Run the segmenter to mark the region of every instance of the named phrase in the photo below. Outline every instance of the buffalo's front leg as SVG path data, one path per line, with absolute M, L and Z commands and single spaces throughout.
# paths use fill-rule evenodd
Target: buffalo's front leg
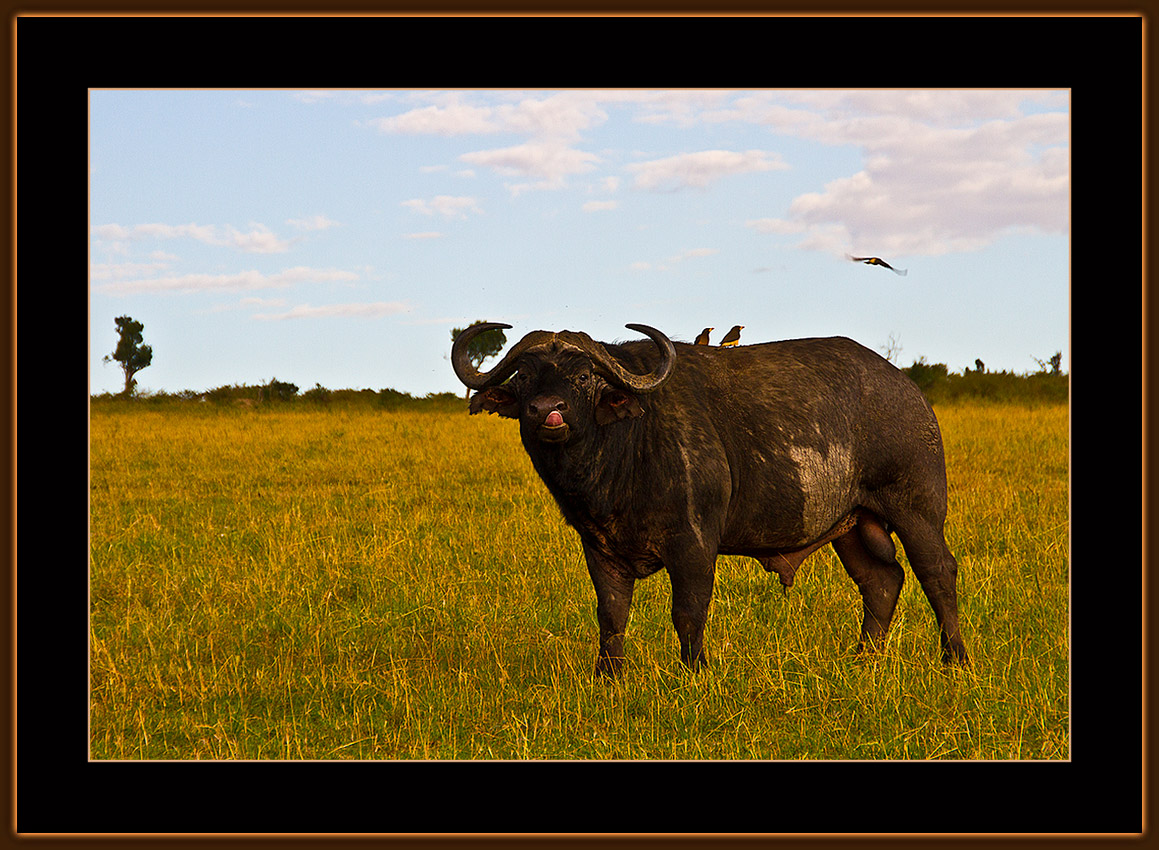
M 681 659 L 688 667 L 695 669 L 708 661 L 703 638 L 714 583 L 715 559 L 685 557 L 671 564 L 668 569 L 672 587 L 672 620 L 681 644 Z
M 589 572 L 596 592 L 597 602 L 597 618 L 599 626 L 599 649 L 596 665 L 596 673 L 613 677 L 619 676 L 624 660 L 624 639 L 635 579 L 614 561 L 604 557 L 585 544 L 584 549 Z

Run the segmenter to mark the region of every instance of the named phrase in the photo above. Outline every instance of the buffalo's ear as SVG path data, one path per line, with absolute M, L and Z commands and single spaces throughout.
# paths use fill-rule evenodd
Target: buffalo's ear
M 484 411 L 495 413 L 503 417 L 512 418 L 519 418 L 519 402 L 515 395 L 509 390 L 501 386 L 487 388 L 478 392 L 471 398 L 469 406 L 470 415 Z
M 635 418 L 643 415 L 644 411 L 635 395 L 619 389 L 608 389 L 601 396 L 595 410 L 595 420 L 598 425 L 605 425 L 626 418 Z

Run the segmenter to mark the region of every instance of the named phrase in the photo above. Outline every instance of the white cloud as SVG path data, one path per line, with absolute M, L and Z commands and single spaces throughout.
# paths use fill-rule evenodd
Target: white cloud
M 216 229 L 210 225 L 200 225 L 193 223 L 182 225 L 172 225 L 161 223 L 147 223 L 137 225 L 130 229 L 120 228 L 128 235 L 121 238 L 152 238 L 156 239 L 189 238 L 212 244 L 220 244 L 220 238 L 216 234 Z M 120 227 L 113 224 L 114 229 Z
M 333 227 L 339 226 L 339 223 L 329 219 L 325 216 L 321 215 L 317 215 L 306 218 L 300 219 L 289 219 L 285 222 L 298 230 L 311 231 L 320 231 L 329 229 Z
M 577 140 L 582 131 L 606 121 L 609 116 L 599 103 L 606 96 L 599 92 L 565 91 L 541 99 L 531 97 L 522 99 L 517 104 L 502 106 L 499 111 L 505 125 L 510 131 L 526 133 L 537 139 Z
M 460 157 L 461 161 L 490 168 L 503 176 L 534 178 L 532 182 L 508 185 L 509 190 L 516 194 L 528 189 L 552 189 L 564 187 L 569 176 L 590 171 L 601 161 L 597 155 L 568 147 L 553 141 L 543 142 L 534 142 L 501 149 L 468 153 Z
M 226 228 L 226 236 L 215 244 L 223 244 L 235 247 L 247 253 L 282 253 L 288 250 L 290 243 L 277 237 L 269 228 L 259 224 L 251 224 L 251 230 L 247 232 L 241 232 L 231 226 Z
M 132 230 L 116 224 L 107 224 L 92 227 L 92 234 L 95 239 L 111 241 L 124 241 L 131 238 Z
M 652 91 L 638 92 L 636 101 L 640 106 L 640 113 L 635 120 L 645 124 L 671 124 L 682 127 L 691 127 L 705 120 L 707 114 L 712 110 L 720 107 L 725 101 L 736 96 L 735 92 L 723 90 L 677 90 L 675 91 Z
M 421 240 L 443 238 L 444 234 L 438 231 L 426 231 L 424 232 L 417 232 L 404 234 L 402 238 L 410 240 Z
M 428 216 L 437 214 L 447 218 L 465 219 L 468 213 L 483 214 L 476 198 L 468 196 L 459 196 L 439 195 L 429 200 L 413 199 L 401 202 L 401 206 L 407 207 L 417 212 Z
M 411 307 L 403 302 L 372 302 L 370 303 L 354 303 L 313 306 L 307 304 L 296 306 L 285 312 L 255 314 L 252 318 L 265 321 L 275 321 L 304 318 L 376 318 L 410 311 Z
M 278 237 L 266 225 L 251 223 L 249 232 L 242 232 L 232 226 L 221 227 L 195 224 L 173 225 L 162 223 L 146 223 L 128 227 L 117 224 L 98 225 L 92 228 L 93 237 L 100 240 L 123 241 L 143 239 L 166 239 L 189 238 L 209 245 L 233 247 L 249 253 L 280 253 L 289 250 L 290 243 Z
M 505 133 L 523 134 L 535 139 L 576 140 L 582 131 L 607 120 L 607 115 L 600 105 L 601 101 L 615 96 L 607 93 L 583 91 L 566 91 L 542 96 L 524 96 L 517 93 L 498 94 L 512 101 L 485 105 L 474 105 L 468 101 L 476 97 L 470 93 L 448 92 L 420 95 L 437 102 L 388 117 L 373 119 L 370 124 L 385 133 L 432 134 L 448 136 Z
M 197 273 L 173 276 L 118 281 L 98 286 L 97 290 L 110 295 L 124 295 L 144 293 L 189 293 L 196 292 L 250 290 L 288 287 L 296 284 L 358 280 L 358 274 L 334 269 L 317 269 L 306 267 L 293 267 L 274 274 L 264 274 L 255 270 L 250 270 L 237 273 L 216 275 Z
M 509 102 L 480 105 L 472 103 L 479 96 L 460 92 L 427 93 L 421 97 L 437 101 L 393 116 L 372 120 L 371 124 L 383 132 L 450 136 L 467 135 L 517 134 L 528 138 L 526 143 L 498 149 L 476 151 L 459 156 L 462 162 L 489 168 L 505 177 L 526 178 L 528 182 L 511 183 L 508 188 L 514 195 L 532 189 L 558 189 L 567 186 L 567 177 L 592 170 L 600 160 L 597 155 L 571 147 L 584 131 L 608 120 L 600 101 L 620 99 L 618 94 L 583 91 L 567 91 L 546 95 L 529 96 L 518 93 L 498 93 Z M 472 172 L 461 172 L 462 176 L 471 176 Z
M 368 122 L 383 133 L 455 135 L 470 134 L 489 134 L 499 132 L 503 129 L 502 124 L 496 120 L 493 107 L 475 107 L 459 103 L 443 106 L 430 106 L 419 108 L 391 117 L 375 119 Z
M 863 168 L 794 198 L 785 216 L 747 223 L 761 232 L 802 233 L 801 247 L 838 252 L 933 255 L 979 248 L 1014 230 L 1066 233 L 1069 220 L 1069 115 L 1064 111 L 1035 111 L 1066 108 L 1065 92 L 975 91 L 909 91 L 799 92 L 777 97 L 792 104 L 772 103 L 764 96 L 748 98 L 728 117 L 765 124 L 776 132 L 810 139 L 829 145 L 854 145 L 862 151 Z
M 524 137 L 522 143 L 460 155 L 462 163 L 489 169 L 511 181 L 507 188 L 514 194 L 534 189 L 562 189 L 574 177 L 616 163 L 616 151 L 596 153 L 581 149 L 580 139 L 607 121 L 613 108 L 629 113 L 636 123 L 688 128 L 703 125 L 753 124 L 770 131 L 770 138 L 787 137 L 860 152 L 861 162 L 844 174 L 838 173 L 748 226 L 763 232 L 799 235 L 801 245 L 862 252 L 940 253 L 982 246 L 1015 229 L 1065 233 L 1069 222 L 1069 94 L 1063 90 L 861 90 L 668 91 L 636 90 L 537 92 L 422 92 L 398 95 L 397 102 L 411 102 L 397 114 L 374 121 L 385 132 L 453 136 L 512 134 Z M 624 168 L 636 188 L 655 192 L 707 187 L 727 176 L 782 170 L 792 166 L 773 150 L 701 150 L 630 164 Z M 596 200 L 583 206 L 588 213 L 611 208 Z M 616 176 L 598 175 L 596 181 L 616 181 Z
M 168 262 L 159 261 L 148 263 L 131 262 L 119 263 L 93 263 L 90 269 L 90 276 L 93 281 L 116 280 L 138 277 L 145 274 L 154 274 L 171 266 Z
M 607 201 L 590 201 L 583 204 L 581 209 L 585 212 L 595 212 L 613 210 L 618 207 L 618 202 L 609 200 Z
M 630 264 L 629 269 L 633 271 L 658 271 L 663 272 L 671 270 L 672 266 L 688 260 L 711 256 L 719 253 L 719 249 L 703 248 L 686 250 L 670 257 L 660 263 L 655 264 L 645 261 L 638 261 Z
M 780 159 L 778 154 L 757 150 L 738 152 L 723 150 L 711 150 L 682 154 L 651 161 L 627 165 L 628 171 L 636 174 L 634 187 L 648 190 L 670 190 L 688 187 L 702 188 L 723 177 L 738 174 L 776 170 L 788 168 Z
M 1036 146 L 1058 139 L 1043 121 L 1033 121 L 1044 133 L 1022 122 L 991 122 L 969 130 L 913 127 L 903 136 L 869 143 L 864 170 L 827 183 L 821 191 L 802 194 L 790 203 L 788 220 L 809 230 L 839 226 L 848 233 L 847 247 L 855 251 L 930 254 L 973 250 L 988 244 L 1014 227 L 1066 233 L 1069 216 L 1069 180 L 1066 149 L 1058 146 L 1035 152 Z

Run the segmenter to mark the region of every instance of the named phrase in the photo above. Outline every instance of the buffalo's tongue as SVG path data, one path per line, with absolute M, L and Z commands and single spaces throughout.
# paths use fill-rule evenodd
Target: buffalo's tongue
M 557 411 L 553 410 L 548 415 L 544 423 L 546 427 L 557 427 L 564 424 L 561 414 Z

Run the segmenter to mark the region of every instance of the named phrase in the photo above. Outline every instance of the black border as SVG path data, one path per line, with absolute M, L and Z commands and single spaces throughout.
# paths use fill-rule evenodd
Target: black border
M 65 226 L 77 234 L 78 255 L 66 254 L 58 280 L 20 280 L 19 383 L 27 402 L 16 409 L 20 479 L 19 666 L 20 760 L 9 799 L 9 834 L 142 832 L 435 833 L 737 833 L 833 832 L 865 837 L 877 833 L 1138 833 L 1142 828 L 1143 795 L 1135 672 L 1142 669 L 1134 554 L 1134 292 L 1143 272 L 1135 248 L 1139 113 L 1143 95 L 1139 29 L 1154 43 L 1154 25 L 1136 9 L 1089 8 L 1097 17 L 1058 17 L 1056 4 L 1023 3 L 1045 16 L 894 18 L 879 8 L 849 6 L 834 17 L 733 19 L 722 12 L 769 7 L 732 2 L 694 20 L 665 4 L 635 3 L 636 11 L 658 10 L 657 17 L 576 18 L 350 17 L 25 17 L 9 19 L 18 75 L 19 256 L 38 268 Z M 87 313 L 72 314 L 86 270 L 87 88 L 105 86 L 320 86 L 461 87 L 476 86 L 1059 87 L 1072 89 L 1073 234 L 1072 293 L 1073 654 L 1072 761 L 1063 763 L 422 763 L 91 763 L 87 761 L 87 529 L 87 378 L 60 363 L 87 361 Z M 467 79 L 444 62 L 417 63 L 397 54 L 406 42 L 448 46 L 461 38 L 474 56 Z M 1091 503 L 1115 503 L 1114 514 L 1092 519 Z M 58 355 L 53 376 L 45 373 L 44 346 Z M 281 4 L 253 3 L 248 8 L 290 12 Z M 820 837 L 801 840 L 814 848 L 837 843 Z M 52 847 L 72 842 L 46 838 L 30 839 Z M 1145 502 L 1144 532 L 1155 511 Z

